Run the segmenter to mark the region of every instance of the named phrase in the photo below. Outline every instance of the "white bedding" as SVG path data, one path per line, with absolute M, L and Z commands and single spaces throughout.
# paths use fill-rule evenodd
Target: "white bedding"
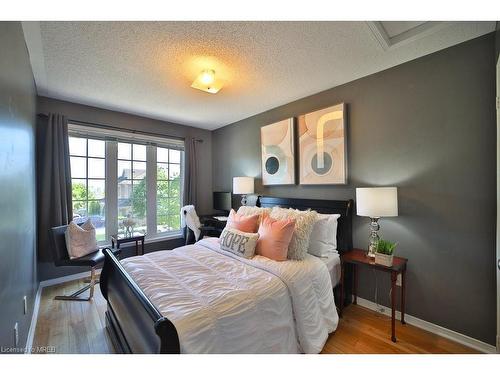
M 335 252 L 328 253 L 328 257 L 322 257 L 318 258 L 321 259 L 325 264 L 329 272 L 332 285 L 332 287 L 336 287 L 340 280 L 341 274 L 341 265 L 340 258 L 339 254 Z
M 162 314 L 171 320 L 178 332 L 182 353 L 317 353 L 321 351 L 329 333 L 336 329 L 338 321 L 329 273 L 324 263 L 316 257 L 309 255 L 302 261 L 276 262 L 261 256 L 256 256 L 252 259 L 245 259 L 219 249 L 218 239 L 206 238 L 193 245 L 184 246 L 174 250 L 154 252 L 143 256 L 128 258 L 122 261 L 124 267 Z

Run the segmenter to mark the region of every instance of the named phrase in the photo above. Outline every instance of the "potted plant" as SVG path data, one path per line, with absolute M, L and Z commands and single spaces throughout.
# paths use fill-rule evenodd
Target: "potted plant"
M 393 263 L 393 257 L 394 251 L 397 245 L 398 244 L 386 240 L 380 239 L 377 244 L 375 254 L 375 263 L 383 265 L 389 267 L 391 267 Z

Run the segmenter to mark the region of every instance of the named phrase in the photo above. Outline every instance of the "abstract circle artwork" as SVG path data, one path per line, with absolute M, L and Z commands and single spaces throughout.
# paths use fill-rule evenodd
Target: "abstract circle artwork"
M 299 116 L 298 121 L 299 153 L 299 168 L 300 184 L 305 185 L 338 184 L 347 184 L 346 139 L 345 104 L 343 103 Z
M 263 185 L 284 185 L 295 184 L 294 138 L 295 140 L 294 121 L 293 117 L 285 120 L 265 126 L 261 128 L 261 149 L 262 171 L 262 179 Z

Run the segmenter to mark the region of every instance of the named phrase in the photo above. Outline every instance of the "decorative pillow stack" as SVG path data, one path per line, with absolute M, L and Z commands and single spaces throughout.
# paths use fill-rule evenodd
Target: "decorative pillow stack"
M 337 252 L 337 237 L 336 239 L 339 214 L 333 214 L 329 215 L 325 214 L 317 214 L 317 219 L 313 227 L 310 238 L 308 253 L 320 257 L 326 257 L 333 252 Z
M 336 250 L 336 237 L 339 214 L 330 215 L 320 214 L 311 210 L 303 211 L 295 209 L 287 209 L 278 207 L 266 208 L 243 206 L 237 212 L 231 210 L 226 228 L 221 236 L 221 248 L 241 256 L 248 258 L 256 254 L 278 261 L 283 261 L 288 259 L 297 260 L 304 260 L 308 253 L 320 257 L 326 257 Z
M 295 220 L 295 227 L 288 249 L 287 259 L 300 260 L 305 259 L 309 247 L 309 243 L 312 230 L 317 218 L 317 212 L 309 210 L 304 211 L 293 209 L 286 209 L 277 207 L 273 207 L 270 216 L 271 218 L 281 220 L 291 219 Z
M 255 233 L 251 233 L 245 232 L 232 228 L 226 227 L 223 231 L 220 237 L 220 243 L 221 249 L 230 252 L 234 254 L 248 259 L 253 257 L 255 253 L 256 245 L 259 238 L 259 234 Z
M 80 258 L 93 252 L 98 249 L 96 237 L 96 230 L 89 218 L 81 227 L 72 221 L 67 228 L 65 234 L 66 245 L 70 259 Z

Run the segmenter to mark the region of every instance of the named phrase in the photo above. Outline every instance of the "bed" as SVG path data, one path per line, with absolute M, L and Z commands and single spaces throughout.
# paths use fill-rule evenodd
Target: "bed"
M 329 333 L 335 329 L 338 322 L 331 290 L 338 282 L 339 257 L 319 258 L 311 256 L 300 262 L 275 262 L 259 256 L 247 260 L 220 250 L 217 240 L 208 238 L 193 244 L 170 251 L 162 251 L 118 261 L 110 251 L 105 251 L 106 258 L 101 277 L 101 290 L 107 302 L 106 327 L 117 352 L 130 353 L 316 353 L 320 351 Z M 261 197 L 258 204 L 263 207 L 281 206 L 302 209 L 310 208 L 322 213 L 340 213 L 336 244 L 340 253 L 352 248 L 352 201 L 328 201 Z

